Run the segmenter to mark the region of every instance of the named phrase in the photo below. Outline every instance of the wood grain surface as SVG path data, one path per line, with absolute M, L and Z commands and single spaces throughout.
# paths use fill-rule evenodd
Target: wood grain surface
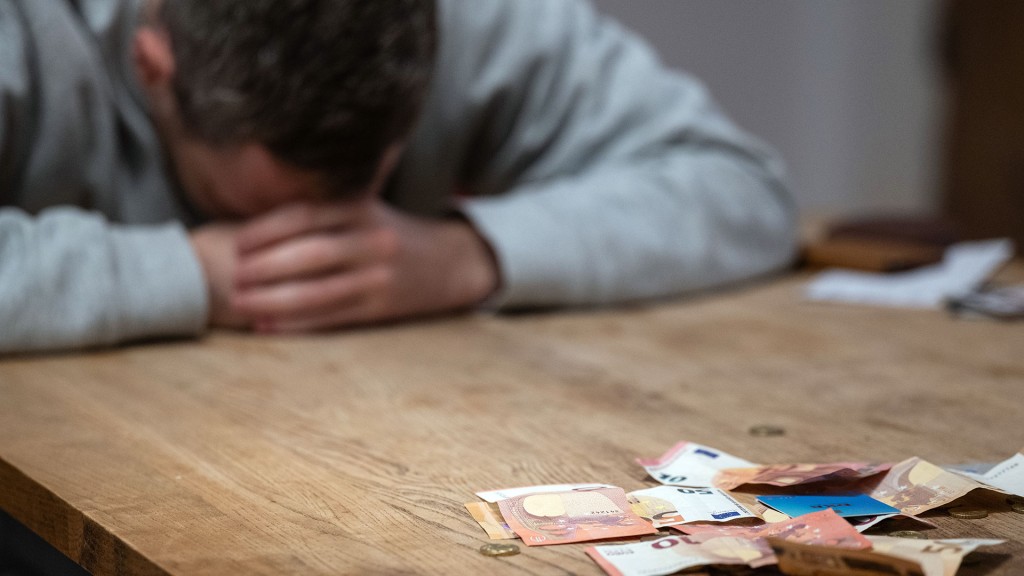
M 631 490 L 653 485 L 633 458 L 659 455 L 680 439 L 701 442 L 759 462 L 898 460 L 917 455 L 939 464 L 1003 460 L 1024 447 L 1024 324 L 954 320 L 943 312 L 894 310 L 801 302 L 804 277 L 797 276 L 716 296 L 612 310 L 498 317 L 476 316 L 315 337 L 275 338 L 220 334 L 195 342 L 153 344 L 91 354 L 0 360 L 0 506 L 94 574 L 246 575 L 313 574 L 600 574 L 580 544 L 526 549 L 518 556 L 494 559 L 476 552 L 487 538 L 463 507 L 480 490 L 547 483 L 606 482 Z M 926 515 L 939 525 L 933 537 L 1000 537 L 1011 542 L 985 550 L 961 574 L 1024 574 L 1024 517 L 991 497 L 992 514 L 984 520 L 957 520 L 940 510 Z M 759 423 L 785 427 L 783 437 L 754 438 L 746 431 Z M 1020 266 L 1010 276 L 1024 280 Z

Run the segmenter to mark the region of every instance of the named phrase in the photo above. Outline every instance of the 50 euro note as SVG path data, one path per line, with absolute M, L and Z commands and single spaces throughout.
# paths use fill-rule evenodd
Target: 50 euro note
M 873 498 L 897 508 L 904 514 L 914 516 L 953 501 L 976 489 L 999 490 L 957 473 L 950 472 L 919 458 L 914 457 L 894 465 L 883 477 L 866 479 L 860 487 Z
M 778 560 L 778 568 L 782 573 L 793 576 L 845 576 L 853 574 L 885 574 L 895 576 L 954 576 L 964 556 L 981 546 L 997 545 L 1005 542 L 1000 540 L 957 539 L 953 540 L 919 540 L 869 536 L 873 548 L 869 550 L 857 550 L 830 546 L 810 545 L 770 537 L 768 541 Z
M 694 522 L 722 522 L 757 517 L 724 491 L 712 488 L 685 488 L 669 486 L 658 487 L 630 492 L 627 496 L 633 511 L 638 515 L 651 522 L 655 528 Z
M 473 502 L 465 504 L 465 506 L 473 518 L 485 531 L 491 540 L 518 539 L 518 537 L 507 524 L 502 517 L 499 506 L 495 503 L 485 502 Z
M 761 484 L 782 487 L 786 487 L 821 482 L 842 482 L 855 480 L 879 474 L 891 469 L 892 463 L 839 462 L 837 463 L 805 464 L 785 464 L 738 468 L 721 469 L 714 479 L 714 486 L 724 490 L 732 490 L 747 484 Z
M 925 576 L 954 576 L 959 568 L 965 556 L 982 546 L 992 546 L 1001 544 L 1006 541 L 994 539 L 958 539 L 920 540 L 879 536 L 867 536 L 873 545 L 872 551 L 880 553 L 912 560 L 919 563 Z
M 870 543 L 832 510 L 826 510 L 774 525 L 762 526 L 760 531 L 743 527 L 709 526 L 705 528 L 690 525 L 673 528 L 694 532 L 690 534 L 631 544 L 588 547 L 587 554 L 609 574 L 615 576 L 658 576 L 672 574 L 678 571 L 699 566 L 720 565 L 744 565 L 755 569 L 776 563 L 775 556 L 765 537 L 772 536 L 797 542 L 846 546 L 860 549 L 869 547 Z
M 529 546 L 551 545 L 652 534 L 658 532 L 648 522 L 632 512 L 624 491 L 620 488 L 599 488 L 590 490 L 579 490 L 518 495 L 498 502 L 501 513 L 509 527 Z
M 652 459 L 638 458 L 637 463 L 644 467 L 650 476 L 662 484 L 680 486 L 709 488 L 714 487 L 713 480 L 720 470 L 731 468 L 744 468 L 756 466 L 754 463 L 713 448 L 685 441 L 677 444 L 661 457 Z

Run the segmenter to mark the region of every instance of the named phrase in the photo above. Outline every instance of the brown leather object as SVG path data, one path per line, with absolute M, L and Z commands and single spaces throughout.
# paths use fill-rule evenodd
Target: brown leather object
M 828 228 L 826 237 L 831 240 L 869 240 L 924 245 L 945 248 L 961 240 L 956 226 L 946 220 L 937 218 L 910 216 L 882 215 L 849 219 L 831 224 Z
M 944 249 L 940 247 L 920 243 L 852 238 L 827 240 L 808 245 L 804 248 L 803 257 L 804 265 L 811 269 L 840 268 L 877 272 L 895 272 L 935 263 L 941 261 Z
M 945 248 L 959 240 L 958 231 L 948 222 L 937 218 L 893 215 L 875 215 L 844 220 L 828 224 L 823 239 L 805 245 L 803 252 L 803 265 L 813 269 L 830 268 L 834 267 L 876 272 L 892 272 L 906 270 L 941 261 Z

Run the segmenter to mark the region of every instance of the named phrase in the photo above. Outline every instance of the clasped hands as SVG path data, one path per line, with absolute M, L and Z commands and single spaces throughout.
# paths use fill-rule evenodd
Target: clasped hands
M 211 223 L 191 231 L 191 244 L 204 269 L 210 296 L 209 325 L 276 333 L 311 332 L 465 309 L 480 303 L 497 290 L 499 281 L 496 263 L 489 247 L 470 224 L 462 218 L 434 219 L 417 217 L 397 211 L 375 197 L 356 201 L 290 204 L 243 223 Z

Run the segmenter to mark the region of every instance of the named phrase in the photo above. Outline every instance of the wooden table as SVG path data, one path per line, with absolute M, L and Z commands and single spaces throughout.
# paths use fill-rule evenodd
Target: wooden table
M 158 344 L 92 354 L 0 360 L 0 507 L 95 574 L 600 574 L 579 545 L 532 548 L 515 557 L 492 559 L 476 552 L 487 538 L 463 507 L 475 491 L 532 484 L 600 481 L 632 490 L 652 485 L 633 458 L 659 455 L 680 439 L 693 440 L 760 462 L 897 460 L 916 455 L 939 464 L 1003 460 L 1024 446 L 1024 324 L 958 321 L 941 312 L 904 311 L 805 303 L 799 298 L 805 278 L 797 276 L 720 295 L 617 310 L 497 317 L 479 316 L 315 337 L 284 339 L 219 334 L 198 342 Z M 963 574 L 1024 574 L 1024 517 L 1003 507 L 985 520 L 958 520 L 936 511 L 934 537 L 996 537 L 1010 539 L 962 570 Z M 782 425 L 789 432 L 781 438 L 751 438 L 747 428 L 760 424 Z M 1010 276 L 1024 280 L 1020 266 Z

